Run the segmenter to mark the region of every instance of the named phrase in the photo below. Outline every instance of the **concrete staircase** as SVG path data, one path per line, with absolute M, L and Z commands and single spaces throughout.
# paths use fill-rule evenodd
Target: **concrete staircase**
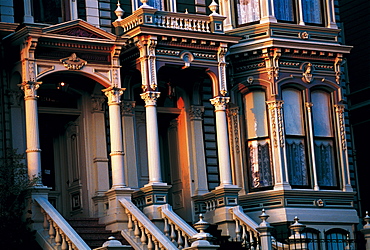
M 69 219 L 68 222 L 86 243 L 91 249 L 97 248 L 102 246 L 104 242 L 106 242 L 110 236 L 113 236 L 123 244 L 121 245 L 129 245 L 128 243 L 122 236 L 119 232 L 112 233 L 112 232 L 105 229 L 105 225 L 98 223 L 99 219 L 97 218 L 78 218 L 74 219 Z

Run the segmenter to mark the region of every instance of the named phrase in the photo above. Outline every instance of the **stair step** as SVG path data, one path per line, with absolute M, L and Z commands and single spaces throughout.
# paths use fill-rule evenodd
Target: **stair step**
M 110 236 L 114 236 L 118 240 L 124 245 L 130 245 L 122 236 L 119 232 L 112 233 L 111 231 L 105 229 L 105 225 L 99 223 L 99 218 L 74 218 L 68 220 L 69 223 L 86 243 L 91 249 L 97 248 L 102 246 L 104 242 L 106 242 Z

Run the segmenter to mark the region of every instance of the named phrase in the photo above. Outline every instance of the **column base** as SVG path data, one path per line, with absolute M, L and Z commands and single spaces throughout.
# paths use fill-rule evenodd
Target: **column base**
M 153 183 L 149 183 L 139 190 L 140 191 L 135 192 L 133 196 L 137 204 L 141 204 L 140 205 L 143 211 L 148 217 L 148 218 L 152 220 L 161 219 L 161 216 L 157 209 L 159 205 L 163 205 L 168 203 L 168 191 L 172 186 L 165 183 L 159 183 L 157 184 Z
M 99 219 L 99 223 L 105 224 L 107 230 L 112 230 L 113 232 L 120 231 L 124 228 L 127 223 L 128 219 L 126 215 L 124 207 L 120 204 L 119 200 L 123 198 L 131 199 L 132 194 L 135 190 L 130 188 L 124 187 L 117 187 L 109 190 L 105 193 L 106 198 L 105 203 L 105 215 Z

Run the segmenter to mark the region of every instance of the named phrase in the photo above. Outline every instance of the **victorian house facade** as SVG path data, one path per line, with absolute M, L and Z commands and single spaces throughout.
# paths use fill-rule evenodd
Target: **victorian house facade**
M 337 14 L 337 2 L 333 0 L 295 0 L 207 1 L 203 0 L 123 1 L 119 3 L 104 0 L 68 1 L 1 1 L 0 29 L 2 50 L 1 92 L 1 152 L 4 156 L 6 147 L 25 152 L 29 177 L 39 180 L 30 192 L 29 203 L 37 241 L 44 250 L 60 246 L 64 249 L 93 249 L 71 227 L 73 221 L 96 218 L 107 230 L 121 233 L 126 243 L 136 249 L 169 249 L 189 247 L 197 232 L 187 225 L 198 221 L 200 213 L 213 229 L 212 234 L 219 239 L 213 243 L 230 250 L 230 244 L 267 248 L 264 240 L 271 232 L 279 242 L 291 237 L 291 224 L 300 225 L 295 217 L 307 227 L 301 237 L 309 238 L 308 249 L 344 249 L 357 235 L 359 222 L 357 185 L 348 123 L 344 58 L 353 47 L 343 44 Z M 341 247 L 318 246 L 320 240 L 342 242 Z M 283 243 L 272 243 L 275 248 L 284 248 Z

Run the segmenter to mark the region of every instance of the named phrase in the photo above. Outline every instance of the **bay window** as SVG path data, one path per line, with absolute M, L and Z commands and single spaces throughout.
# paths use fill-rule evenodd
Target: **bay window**
M 265 100 L 265 92 L 261 90 L 262 91 L 255 91 L 247 93 L 244 97 L 244 105 L 246 121 L 247 143 L 246 141 L 248 153 L 251 190 L 252 189 L 271 187 L 273 184 L 273 178 L 271 170 L 270 145 L 270 141 L 268 137 L 267 114 Z
M 288 173 L 290 184 L 297 187 L 307 187 L 309 184 L 309 174 L 307 165 L 306 148 L 306 134 L 304 120 L 302 93 L 299 89 L 287 88 L 282 91 L 282 95 L 284 102 L 284 107 L 283 109 L 286 139 L 286 148 Z

